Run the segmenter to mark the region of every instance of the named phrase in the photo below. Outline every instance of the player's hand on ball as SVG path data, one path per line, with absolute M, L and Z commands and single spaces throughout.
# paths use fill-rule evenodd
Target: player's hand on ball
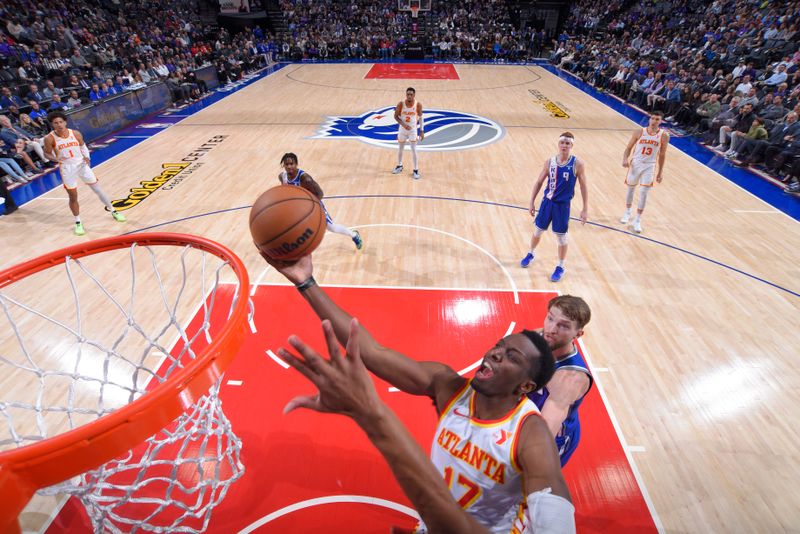
M 313 267 L 311 255 L 309 254 L 298 259 L 287 261 L 274 259 L 270 257 L 262 251 L 259 251 L 263 259 L 291 282 L 295 284 L 300 284 L 312 276 L 313 272 Z
M 312 382 L 318 388 L 318 394 L 311 396 L 296 396 L 284 407 L 284 414 L 301 407 L 327 413 L 340 413 L 355 419 L 369 416 L 382 404 L 379 400 L 373 383 L 360 356 L 358 319 L 352 318 L 350 325 L 350 331 L 345 356 L 341 354 L 341 349 L 329 320 L 322 322 L 330 359 L 326 360 L 296 336 L 289 337 L 289 344 L 300 354 L 299 359 L 282 347 L 278 352 L 288 363 Z

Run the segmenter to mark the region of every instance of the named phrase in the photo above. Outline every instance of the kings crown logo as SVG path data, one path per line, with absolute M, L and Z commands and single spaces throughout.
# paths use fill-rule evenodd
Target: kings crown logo
M 448 151 L 475 148 L 490 144 L 500 139 L 505 133 L 504 128 L 494 121 L 474 114 L 436 109 L 425 109 L 423 113 L 424 123 L 424 139 L 418 143 L 418 151 Z M 397 148 L 398 124 L 394 118 L 394 107 L 387 107 L 377 110 L 369 111 L 359 116 L 330 116 L 313 138 L 345 138 L 356 139 L 374 145 L 386 148 Z

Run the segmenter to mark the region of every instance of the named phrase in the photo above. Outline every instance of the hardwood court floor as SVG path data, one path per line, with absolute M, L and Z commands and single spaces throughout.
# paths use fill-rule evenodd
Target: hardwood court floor
M 627 232 L 617 221 L 624 207 L 622 153 L 634 124 L 541 68 L 516 66 L 456 66 L 460 80 L 365 80 L 370 65 L 291 65 L 175 125 L 95 169 L 113 199 L 124 199 L 130 188 L 162 172 L 162 166 L 202 152 L 181 180 L 158 190 L 129 210 L 125 227 L 113 222 L 85 186 L 80 188 L 84 224 L 90 238 L 144 229 L 201 234 L 229 246 L 243 258 L 254 280 L 279 281 L 254 252 L 247 229 L 247 208 L 261 191 L 277 183 L 281 154 L 291 151 L 325 190 L 327 206 L 335 221 L 360 228 L 366 247 L 358 253 L 346 237 L 330 234 L 315 255 L 317 278 L 323 284 L 457 288 L 552 289 L 585 297 L 594 311 L 584 341 L 603 387 L 664 529 L 670 532 L 771 532 L 797 529 L 800 501 L 794 489 L 800 477 L 798 339 L 798 255 L 800 236 L 797 223 L 672 147 L 668 155 L 663 183 L 651 191 L 640 237 Z M 472 113 L 501 124 L 505 135 L 494 144 L 463 150 L 420 153 L 421 181 L 410 180 L 410 152 L 405 155 L 406 172 L 392 176 L 397 151 L 350 139 L 314 138 L 327 116 L 355 116 L 396 104 L 411 84 L 425 108 Z M 568 129 L 576 135 L 574 153 L 586 162 L 590 194 L 589 225 L 572 222 L 566 276 L 558 286 L 547 279 L 556 261 L 555 239 L 545 236 L 533 265 L 525 271 L 517 265 L 527 248 L 532 223 L 527 211 L 531 186 L 545 159 L 555 152 L 557 135 Z M 75 242 L 64 192 L 60 188 L 26 205 L 20 214 L 3 221 L 3 266 Z M 213 149 L 197 151 L 212 138 Z M 581 198 L 575 198 L 573 215 L 579 211 Z

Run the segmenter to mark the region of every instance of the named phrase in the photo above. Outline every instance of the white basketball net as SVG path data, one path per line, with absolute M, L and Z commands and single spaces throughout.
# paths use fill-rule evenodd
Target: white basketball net
M 22 446 L 77 428 L 137 399 L 176 370 L 184 367 L 221 330 L 238 298 L 247 298 L 228 262 L 192 246 L 133 246 L 76 259 L 68 258 L 64 264 L 30 276 L 0 290 L 0 331 L 13 334 L 0 342 L 0 451 Z M 83 502 L 97 532 L 202 532 L 207 528 L 212 509 L 223 499 L 229 486 L 244 473 L 240 458 L 241 442 L 222 411 L 218 383 L 171 424 L 128 453 L 74 479 L 42 491 L 75 495 Z

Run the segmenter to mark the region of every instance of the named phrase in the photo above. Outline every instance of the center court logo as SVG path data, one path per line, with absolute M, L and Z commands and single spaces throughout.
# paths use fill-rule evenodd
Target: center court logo
M 425 132 L 425 139 L 418 144 L 419 151 L 443 151 L 462 150 L 484 146 L 496 142 L 505 134 L 504 128 L 496 122 L 480 116 L 468 113 L 436 109 L 425 109 L 423 113 Z M 399 126 L 394 118 L 394 106 L 369 111 L 359 116 L 330 116 L 313 138 L 340 138 L 357 139 L 366 143 L 381 147 L 393 149 L 397 147 L 397 135 Z

